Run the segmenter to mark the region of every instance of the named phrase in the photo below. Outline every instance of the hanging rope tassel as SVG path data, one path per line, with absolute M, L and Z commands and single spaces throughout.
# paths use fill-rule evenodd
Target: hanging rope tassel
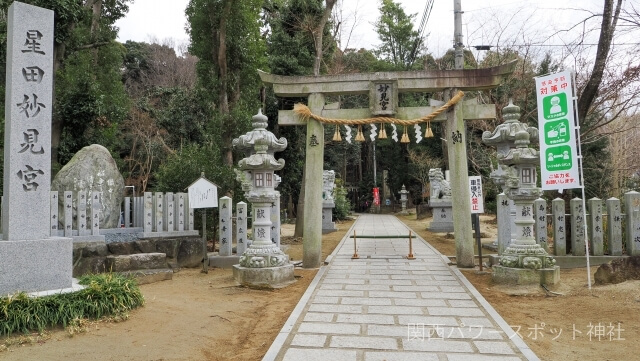
M 407 126 L 404 126 L 404 131 L 400 142 L 403 143 L 410 143 L 410 138 L 409 140 Z
M 381 123 L 380 126 L 381 129 L 379 134 L 378 139 L 387 139 L 387 135 L 384 123 Z
M 366 141 L 365 140 L 362 130 L 362 126 L 360 125 L 358 125 L 358 132 L 356 136 L 355 141 L 362 142 Z
M 434 135 L 430 126 L 430 122 L 431 121 L 427 122 L 427 128 L 425 132 L 425 138 L 430 138 L 434 137 Z
M 333 137 L 333 141 L 342 141 L 342 138 L 339 130 L 339 126 L 337 124 L 335 127 L 335 132 Z

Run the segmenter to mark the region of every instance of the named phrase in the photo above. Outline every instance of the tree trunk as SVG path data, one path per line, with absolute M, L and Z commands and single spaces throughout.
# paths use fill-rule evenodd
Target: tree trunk
M 597 95 L 603 76 L 616 26 L 621 8 L 622 0 L 618 0 L 615 9 L 613 7 L 613 0 L 605 0 L 601 29 L 594 66 L 588 81 L 585 86 L 579 99 L 577 112 L 580 121 L 584 121 L 593 102 Z
M 226 44 L 227 24 L 227 20 L 231 10 L 232 0 L 225 0 L 224 5 L 223 12 L 220 16 L 219 34 L 218 41 L 218 50 L 217 57 L 220 87 L 218 108 L 223 117 L 222 121 L 226 130 L 228 128 L 225 123 L 229 122 L 230 110 L 228 96 L 228 76 Z M 225 166 L 233 167 L 233 158 L 231 134 L 227 130 L 223 134 L 223 152 L 222 159 Z

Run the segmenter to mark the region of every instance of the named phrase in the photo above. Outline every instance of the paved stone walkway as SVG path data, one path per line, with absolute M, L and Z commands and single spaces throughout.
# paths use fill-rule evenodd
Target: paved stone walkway
M 357 239 L 359 259 L 351 260 L 354 248 L 351 237 L 355 229 L 356 235 L 408 235 L 410 230 L 393 215 L 360 215 L 331 257 L 328 265 L 320 270 L 263 360 L 307 360 L 340 361 L 354 360 L 365 361 L 383 360 L 486 361 L 539 360 L 536 356 L 456 268 L 448 265 L 445 257 L 419 237 L 413 241 L 415 260 L 407 260 L 408 239 Z

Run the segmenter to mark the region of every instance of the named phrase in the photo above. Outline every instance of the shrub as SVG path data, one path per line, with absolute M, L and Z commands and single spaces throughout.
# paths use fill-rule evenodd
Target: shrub
M 78 319 L 96 319 L 107 316 L 119 316 L 144 304 L 144 299 L 135 281 L 119 274 L 107 273 L 108 274 L 88 275 L 80 278 L 79 283 L 87 288 L 77 292 L 40 297 L 30 297 L 25 293 L 18 293 L 8 297 L 0 297 L 0 335 L 9 335 L 15 332 L 27 332 L 31 330 L 41 331 L 45 328 L 59 325 L 66 326 Z
M 333 210 L 333 215 L 335 219 L 342 220 L 347 218 L 351 211 L 351 206 L 350 202 L 347 198 L 348 191 L 343 187 L 343 182 L 340 178 L 335 180 L 334 199 L 335 207 Z

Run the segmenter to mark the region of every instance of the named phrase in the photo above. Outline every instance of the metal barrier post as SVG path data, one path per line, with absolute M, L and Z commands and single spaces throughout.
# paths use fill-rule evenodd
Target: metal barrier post
M 354 253 L 351 259 L 359 259 L 359 255 L 357 254 L 356 237 L 356 231 L 354 230 L 353 238 L 354 240 Z
M 409 254 L 407 255 L 407 259 L 412 260 L 416 259 L 415 258 L 413 254 L 412 247 L 412 234 L 410 230 L 409 235 Z

